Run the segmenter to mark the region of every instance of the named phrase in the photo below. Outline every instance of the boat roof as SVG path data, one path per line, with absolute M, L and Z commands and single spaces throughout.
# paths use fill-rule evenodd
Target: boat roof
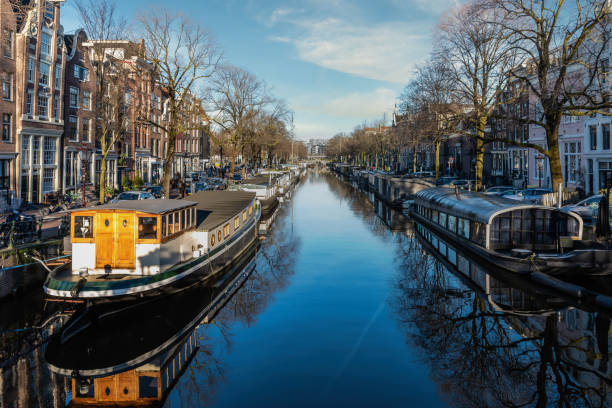
M 256 197 L 255 192 L 235 191 L 201 191 L 189 196 L 189 200 L 195 202 L 197 210 L 196 220 L 197 224 L 196 229 L 199 231 L 207 231 L 227 222 L 237 214 L 247 208 Z
M 487 224 L 496 216 L 504 212 L 525 209 L 541 209 L 551 211 L 560 211 L 556 208 L 540 205 L 527 203 L 502 197 L 463 190 L 457 190 L 439 187 L 421 190 L 415 194 L 415 200 L 417 204 L 422 204 L 435 210 L 442 211 L 452 215 L 461 217 Z
M 122 200 L 115 203 L 110 203 L 98 206 L 82 208 L 74 210 L 73 212 L 84 211 L 113 210 L 138 211 L 154 214 L 162 214 L 173 211 L 193 206 L 197 203 L 192 201 L 172 199 L 145 199 L 143 200 Z

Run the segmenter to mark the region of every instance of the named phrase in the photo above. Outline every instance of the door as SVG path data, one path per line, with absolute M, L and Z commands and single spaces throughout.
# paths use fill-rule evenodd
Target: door
M 115 257 L 115 268 L 134 268 L 135 264 L 135 234 L 134 221 L 135 217 L 133 213 L 116 213 L 116 240 L 114 241 Z
M 96 243 L 95 248 L 96 264 L 96 268 L 110 268 L 114 267 L 113 256 L 115 242 L 114 238 L 115 214 L 111 212 L 106 213 L 98 213 L 96 217 L 97 219 Z

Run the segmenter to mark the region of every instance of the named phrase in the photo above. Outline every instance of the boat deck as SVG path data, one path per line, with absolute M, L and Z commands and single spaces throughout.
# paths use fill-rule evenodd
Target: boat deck
M 144 275 L 117 274 L 105 274 L 95 275 L 91 274 L 86 277 L 88 281 L 97 281 L 101 282 L 108 281 L 125 281 L 139 279 L 144 277 Z M 62 281 L 69 282 L 78 282 L 81 278 L 81 276 L 77 274 L 73 274 L 70 269 L 65 269 L 57 272 L 52 278 Z

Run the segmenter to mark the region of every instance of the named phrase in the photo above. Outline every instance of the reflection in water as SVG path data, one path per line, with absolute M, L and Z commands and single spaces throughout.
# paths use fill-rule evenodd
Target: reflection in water
M 390 304 L 412 343 L 422 349 L 432 369 L 435 379 L 454 400 L 457 406 L 588 406 L 603 407 L 612 404 L 608 389 L 611 380 L 609 356 L 610 342 L 610 317 L 600 310 L 583 310 L 568 306 L 572 301 L 525 281 L 483 268 L 454 250 L 451 245 L 417 224 L 420 245 L 409 244 L 404 251 L 411 262 L 403 264 L 395 283 L 395 293 Z

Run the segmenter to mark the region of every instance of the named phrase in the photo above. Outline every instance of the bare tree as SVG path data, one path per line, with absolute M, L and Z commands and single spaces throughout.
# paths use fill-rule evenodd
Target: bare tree
M 212 119 L 226 137 L 225 142 L 231 158 L 230 165 L 230 174 L 233 174 L 236 157 L 238 153 L 243 153 L 245 148 L 253 143 L 257 133 L 255 127 L 257 122 L 263 123 L 264 128 L 271 125 L 273 121 L 280 116 L 285 109 L 277 108 L 279 104 L 274 104 L 275 100 L 270 94 L 264 83 L 242 68 L 226 65 L 217 70 L 213 78 L 208 91 L 211 104 L 210 110 L 216 113 Z M 269 106 L 273 107 L 272 112 L 267 115 L 263 114 Z
M 503 13 L 493 8 L 486 8 L 478 1 L 452 10 L 443 20 L 440 26 L 437 54 L 444 62 L 452 77 L 454 98 L 459 104 L 460 112 L 468 122 L 468 134 L 475 137 L 475 186 L 478 191 L 481 187 L 483 178 L 483 164 L 485 140 L 485 131 L 490 117 L 503 100 L 501 96 L 510 78 L 506 71 L 516 63 L 516 51 L 508 42 L 503 28 L 497 23 L 503 19 Z
M 419 143 L 425 144 L 430 143 L 435 146 L 435 166 L 436 178 L 439 178 L 440 166 L 440 149 L 442 141 L 455 131 L 457 120 L 457 107 L 453 100 L 453 93 L 452 72 L 444 59 L 432 58 L 427 64 L 418 68 L 415 79 L 408 84 L 404 91 L 402 98 L 407 119 L 412 123 L 413 139 L 415 154 Z
M 129 86 L 130 73 L 124 63 L 107 51 L 108 43 L 125 38 L 127 25 L 125 20 L 116 14 L 116 3 L 112 0 L 88 0 L 74 5 L 90 40 L 87 45 L 91 48 L 92 65 L 96 82 L 96 92 L 92 108 L 96 113 L 95 139 L 96 147 L 100 149 L 99 202 L 104 203 L 105 197 L 107 158 L 119 140 L 125 135 L 129 118 L 126 112 L 124 95 Z
M 490 8 L 503 11 L 503 18 L 495 22 L 503 31 L 511 46 L 520 53 L 523 62 L 510 68 L 511 76 L 522 81 L 536 103 L 525 123 L 542 127 L 546 135 L 546 147 L 533 143 L 514 143 L 521 146 L 535 149 L 549 159 L 552 187 L 556 190 L 563 180 L 559 147 L 559 127 L 563 116 L 580 116 L 597 113 L 609 115 L 608 109 L 612 106 L 609 97 L 610 93 L 605 84 L 608 68 L 604 54 L 609 40 L 609 34 L 604 25 L 609 23 L 609 2 L 601 0 L 577 0 L 571 3 L 560 0 L 535 2 L 527 0 L 491 0 Z
M 165 194 L 169 196 L 171 172 L 177 136 L 192 130 L 200 130 L 206 128 L 205 118 L 202 116 L 200 121 L 192 121 L 193 116 L 201 113 L 201 108 L 195 95 L 199 87 L 203 87 L 203 82 L 214 73 L 221 59 L 221 55 L 211 34 L 200 26 L 181 14 L 175 14 L 167 10 L 146 11 L 138 17 L 146 44 L 146 58 L 154 65 L 159 85 L 164 91 L 167 98 L 162 123 L 156 123 L 147 118 L 141 118 L 141 120 L 159 128 L 167 135 L 167 145 L 163 168 L 163 186 Z

